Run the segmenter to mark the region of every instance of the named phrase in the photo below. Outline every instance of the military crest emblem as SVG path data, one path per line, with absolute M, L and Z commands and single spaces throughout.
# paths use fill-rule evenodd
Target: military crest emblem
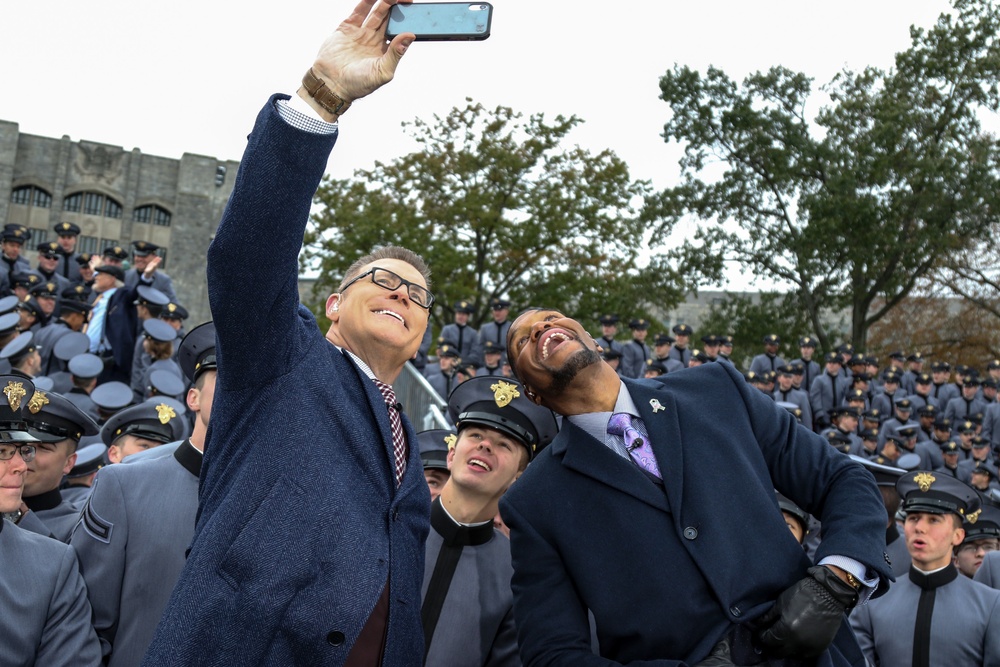
M 33 395 L 28 404 L 28 409 L 32 414 L 36 414 L 46 405 L 50 403 L 50 401 L 44 392 L 36 390 Z
M 457 443 L 457 436 L 454 434 L 449 434 L 444 437 L 444 442 L 446 443 L 448 450 L 454 449 Z
M 159 421 L 163 424 L 167 424 L 172 419 L 177 417 L 176 412 L 168 404 L 163 403 L 156 405 L 155 409 L 156 409 Z
M 494 393 L 494 398 L 498 407 L 503 408 L 510 404 L 512 400 L 521 395 L 515 385 L 501 380 L 490 386 Z
M 936 481 L 936 477 L 929 473 L 923 472 L 914 476 L 914 481 L 918 486 L 922 492 L 926 492 L 931 488 L 932 484 Z
M 3 391 L 7 398 L 8 403 L 12 410 L 17 411 L 20 407 L 21 401 L 27 394 L 22 382 L 9 381 Z

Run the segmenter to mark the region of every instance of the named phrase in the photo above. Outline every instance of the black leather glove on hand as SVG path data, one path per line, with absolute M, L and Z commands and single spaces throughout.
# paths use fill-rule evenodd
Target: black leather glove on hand
M 825 566 L 814 566 L 807 571 L 809 575 L 786 590 L 780 595 L 772 609 L 758 619 L 758 640 L 767 655 L 784 658 L 809 658 L 818 656 L 830 645 L 838 630 L 845 613 L 854 607 L 858 599 L 858 592 Z
M 730 644 L 730 637 L 727 635 L 714 646 L 710 654 L 704 659 L 695 665 L 695 667 L 736 667 L 731 659 Z

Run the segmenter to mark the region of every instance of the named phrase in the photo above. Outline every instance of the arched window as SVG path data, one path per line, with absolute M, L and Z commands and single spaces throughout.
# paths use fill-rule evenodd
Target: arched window
M 171 222 L 171 216 L 170 212 L 159 206 L 153 204 L 136 208 L 133 213 L 133 221 L 140 223 L 153 224 L 161 226 L 170 226 Z
M 122 205 L 114 199 L 97 192 L 78 192 L 64 198 L 63 209 L 69 212 L 81 212 L 85 214 L 113 218 L 122 218 Z
M 33 185 L 26 185 L 13 189 L 11 197 L 11 203 L 42 208 L 51 208 L 51 195 L 46 191 Z

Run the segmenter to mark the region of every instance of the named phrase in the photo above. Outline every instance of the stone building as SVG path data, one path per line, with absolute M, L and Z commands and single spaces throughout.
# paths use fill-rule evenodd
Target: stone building
M 161 246 L 162 268 L 171 276 L 179 300 L 190 312 L 187 329 L 210 318 L 206 279 L 206 252 L 233 186 L 239 163 L 184 152 L 180 160 L 143 154 L 137 147 L 129 152 L 120 147 L 88 141 L 73 141 L 67 136 L 57 139 L 20 133 L 17 123 L 0 120 L 0 223 L 20 223 L 32 229 L 32 238 L 22 252 L 34 264 L 36 244 L 54 239 L 53 227 L 60 222 L 73 222 L 82 228 L 77 251 L 100 253 L 105 247 L 117 245 L 127 248 L 132 241 L 145 240 Z

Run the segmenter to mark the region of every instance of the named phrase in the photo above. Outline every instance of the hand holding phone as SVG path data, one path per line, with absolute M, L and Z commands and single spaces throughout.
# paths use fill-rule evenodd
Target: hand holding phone
M 386 31 L 386 38 L 391 39 L 397 35 L 408 32 L 413 33 L 419 41 L 486 40 L 490 35 L 493 6 L 485 2 L 432 2 L 428 3 L 399 4 L 392 6 Z

